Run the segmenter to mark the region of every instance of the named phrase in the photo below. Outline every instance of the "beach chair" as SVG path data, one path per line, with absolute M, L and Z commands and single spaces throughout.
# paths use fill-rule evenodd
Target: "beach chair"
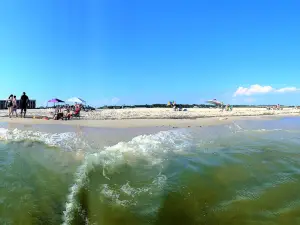
M 76 111 L 72 114 L 72 118 L 76 118 L 80 119 L 80 113 L 81 109 L 80 109 Z

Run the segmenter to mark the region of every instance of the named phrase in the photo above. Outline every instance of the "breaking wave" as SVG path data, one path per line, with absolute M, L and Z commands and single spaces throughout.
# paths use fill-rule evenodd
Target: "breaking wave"
M 90 147 L 87 142 L 76 133 L 75 132 L 57 133 L 49 133 L 37 131 L 15 129 L 11 130 L 3 128 L 0 128 L 0 140 L 9 142 L 18 141 L 27 141 L 25 140 L 40 142 L 44 143 L 49 146 L 53 146 L 61 148 L 65 150 L 73 151 L 85 149 Z
M 49 133 L 37 131 L 15 129 L 11 130 L 0 127 L 0 141 L 9 142 L 21 142 L 25 141 L 40 142 L 50 146 L 59 147 L 60 149 L 74 152 L 84 150 L 84 158 L 82 162 L 74 176 L 74 184 L 70 187 L 65 206 L 65 210 L 63 214 L 63 224 L 71 224 L 74 219 L 79 216 L 81 221 L 88 225 L 86 211 L 80 199 L 81 192 L 90 188 L 91 172 L 97 171 L 98 181 L 97 193 L 101 196 L 100 201 L 107 201 L 113 204 L 123 207 L 131 207 L 138 206 L 140 196 L 151 195 L 153 198 L 158 197 L 167 183 L 167 177 L 163 174 L 163 170 L 167 163 L 170 155 L 182 153 L 189 148 L 191 144 L 192 136 L 184 130 L 167 131 L 163 131 L 153 135 L 141 135 L 134 138 L 128 142 L 120 142 L 115 145 L 92 151 L 85 151 L 91 147 L 84 139 L 75 132 L 57 133 Z M 138 171 L 142 171 L 150 181 L 139 187 L 134 186 L 135 181 L 131 182 L 130 178 L 116 182 L 111 178 L 126 165 L 134 169 L 139 167 Z M 158 209 L 154 207 L 150 210 L 154 211 Z M 143 163 L 142 169 L 140 163 Z
M 143 195 L 150 195 L 154 198 L 161 193 L 167 182 L 167 178 L 163 173 L 164 166 L 166 165 L 170 154 L 183 152 L 191 146 L 191 136 L 187 133 L 183 131 L 165 131 L 152 135 L 144 135 L 138 136 L 127 142 L 121 142 L 113 146 L 107 147 L 94 154 L 87 155 L 82 166 L 77 170 L 75 181 L 73 185 L 70 189 L 70 193 L 67 199 L 66 208 L 64 215 L 64 225 L 71 224 L 75 215 L 80 215 L 82 220 L 88 223 L 85 217 L 85 209 L 82 208 L 82 204 L 78 200 L 78 196 L 82 189 L 89 186 L 90 176 L 90 172 L 95 170 L 101 173 L 103 183 L 99 184 L 98 193 L 103 201 L 107 200 L 114 204 L 125 207 L 131 206 L 135 206 L 139 204 L 139 197 Z M 123 180 L 120 183 L 110 182 L 112 176 L 119 171 L 124 165 L 128 165 L 134 169 L 141 161 L 143 164 L 143 172 L 147 174 L 152 180 L 148 183 L 140 187 L 135 187 L 131 185 L 130 180 Z M 153 174 L 149 174 L 150 172 L 157 171 Z

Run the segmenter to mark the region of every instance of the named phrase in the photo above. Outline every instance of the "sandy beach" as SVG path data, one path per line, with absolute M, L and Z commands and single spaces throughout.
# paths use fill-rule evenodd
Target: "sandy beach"
M 113 120 L 136 119 L 191 119 L 213 117 L 221 117 L 244 116 L 254 116 L 275 115 L 279 116 L 298 115 L 300 114 L 300 109 L 290 108 L 283 108 L 283 110 L 268 110 L 264 108 L 234 108 L 233 111 L 223 111 L 223 112 L 219 109 L 214 108 L 210 109 L 204 108 L 190 108 L 185 111 L 175 111 L 170 108 L 135 108 L 133 109 L 105 109 L 88 112 L 81 112 L 81 119 L 88 120 Z M 38 116 L 42 116 L 53 117 L 54 109 L 29 109 L 27 113 L 28 117 Z M 4 117 L 8 115 L 6 110 L 0 110 L 0 117 Z
M 81 112 L 81 120 L 75 119 L 68 121 L 61 121 L 38 119 L 33 119 L 33 117 L 52 117 L 53 109 L 34 109 L 28 110 L 27 116 L 30 117 L 25 119 L 19 118 L 7 118 L 7 111 L 3 110 L 0 111 L 0 122 L 18 123 L 25 124 L 55 124 L 81 126 L 94 127 L 107 127 L 116 128 L 139 127 L 153 127 L 164 126 L 172 128 L 183 127 L 193 127 L 219 124 L 223 124 L 233 120 L 255 118 L 282 117 L 289 116 L 296 116 L 300 115 L 300 110 L 292 108 L 285 108 L 282 110 L 267 110 L 264 108 L 237 108 L 230 112 L 223 112 L 218 109 L 203 109 L 197 108 L 189 109 L 186 111 L 173 111 L 172 109 L 160 108 L 153 108 L 149 109 L 145 108 L 139 108 L 135 109 L 110 109 L 98 110 L 91 112 Z

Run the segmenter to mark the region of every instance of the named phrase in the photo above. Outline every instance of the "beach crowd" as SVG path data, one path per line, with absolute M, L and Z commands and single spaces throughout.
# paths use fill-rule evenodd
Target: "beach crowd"
M 80 104 L 75 103 L 75 105 L 73 106 L 66 105 L 64 106 L 56 106 L 55 109 L 53 116 L 53 119 L 56 120 L 70 120 L 72 118 L 76 117 L 80 118 L 80 112 L 82 108 L 82 105 Z

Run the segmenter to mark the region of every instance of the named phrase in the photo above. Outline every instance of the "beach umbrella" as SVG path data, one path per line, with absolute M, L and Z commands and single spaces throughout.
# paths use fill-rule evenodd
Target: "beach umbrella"
M 53 99 L 47 101 L 49 102 L 56 103 L 60 103 L 65 102 L 59 99 L 55 98 Z
M 55 98 L 47 101 L 49 102 L 47 103 L 51 102 L 49 103 L 54 103 L 54 107 L 55 105 L 55 103 L 62 103 L 65 101 Z
M 73 98 L 68 99 L 67 102 L 79 103 L 82 104 L 87 102 L 82 99 L 77 97 L 73 97 Z
M 223 103 L 219 101 L 218 101 L 215 99 L 211 100 L 206 101 L 206 103 L 217 105 L 222 105 Z

